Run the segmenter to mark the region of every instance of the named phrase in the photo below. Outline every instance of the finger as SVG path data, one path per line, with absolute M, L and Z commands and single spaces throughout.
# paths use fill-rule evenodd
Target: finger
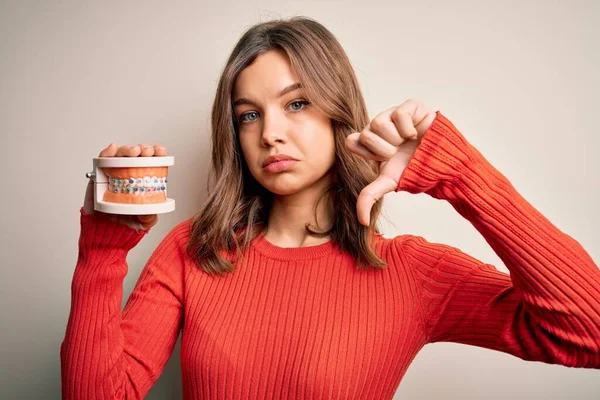
M 141 152 L 141 148 L 137 145 L 133 146 L 125 145 L 118 148 L 116 155 L 118 157 L 135 157 L 139 156 Z
M 390 117 L 401 137 L 408 139 L 416 139 L 418 135 L 417 130 L 413 124 L 412 115 L 410 114 L 410 110 L 403 109 L 398 107 L 391 113 Z
M 155 144 L 154 147 L 154 155 L 157 156 L 166 156 L 167 154 L 167 150 L 165 146 L 161 144 Z
M 141 149 L 141 151 L 140 156 L 145 157 L 150 157 L 154 156 L 154 146 L 149 145 L 145 144 L 139 144 L 139 146 Z
M 411 130 L 414 135 L 414 131 L 408 125 L 412 126 L 416 130 L 418 137 L 422 137 L 425 133 L 433 118 L 434 120 L 436 113 L 417 100 L 409 99 L 400 105 L 392 114 L 392 120 L 398 119 L 398 122 L 404 124 L 399 127 L 403 132 L 406 129 L 410 134 Z M 409 116 L 410 122 L 403 122 L 407 115 Z M 426 119 L 430 123 L 423 123 Z M 402 127 L 406 125 L 406 128 Z
M 424 117 L 415 127 L 416 128 L 420 138 L 422 138 L 426 132 L 433 123 L 437 116 L 437 113 L 434 111 L 432 111 Z
M 360 223 L 368 227 L 370 223 L 370 214 L 373 204 L 380 199 L 387 193 L 393 191 L 396 187 L 394 180 L 386 176 L 380 176 L 361 191 L 357 200 L 357 215 Z
M 347 148 L 354 153 L 365 158 L 369 160 L 378 161 L 385 161 L 386 159 L 385 157 L 375 154 L 372 152 L 359 142 L 360 131 L 347 136 L 345 142 Z
M 396 152 L 397 148 L 369 129 L 367 128 L 361 131 L 357 141 L 373 153 L 383 157 L 387 159 L 391 158 Z
M 117 146 L 114 142 L 110 144 L 104 149 L 99 153 L 99 157 L 114 157 L 117 151 Z
M 394 122 L 392 121 L 391 116 L 392 112 L 397 109 L 397 107 L 393 107 L 381 113 L 374 118 L 366 128 L 369 129 L 376 134 L 382 138 L 386 141 L 394 146 L 398 146 L 402 144 L 406 139 L 400 134 Z
M 380 165 L 379 172 L 379 176 L 384 177 L 394 184 L 394 190 L 399 182 L 401 176 L 406 167 L 409 163 L 418 145 L 418 140 L 411 140 L 398 148 L 398 152 L 390 159 Z

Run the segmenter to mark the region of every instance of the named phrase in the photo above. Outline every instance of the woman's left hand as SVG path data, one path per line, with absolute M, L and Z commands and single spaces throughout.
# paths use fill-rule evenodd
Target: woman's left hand
M 362 190 L 357 200 L 357 214 L 360 223 L 366 226 L 370 225 L 370 212 L 373 204 L 387 193 L 394 191 L 397 187 L 402 174 L 425 134 L 436 117 L 436 113 L 418 101 L 410 99 L 398 106 L 393 107 L 379 114 L 360 132 L 353 133 L 346 138 L 346 146 L 353 152 L 367 159 L 378 162 L 379 176 L 370 184 Z

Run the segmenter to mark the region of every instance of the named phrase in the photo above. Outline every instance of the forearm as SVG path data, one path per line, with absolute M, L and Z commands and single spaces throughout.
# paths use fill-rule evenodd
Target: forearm
M 71 286 L 71 307 L 64 339 L 60 348 L 63 398 L 85 398 L 89 396 L 110 393 L 111 379 L 107 379 L 123 355 L 122 333 L 120 326 L 122 318 L 121 307 L 123 296 L 123 281 L 127 273 L 126 253 L 142 238 L 143 233 L 138 233 L 127 227 L 104 221 L 99 221 L 82 214 L 81 221 L 82 229 L 79 244 L 79 254 L 75 269 Z
M 600 364 L 600 272 L 592 259 L 576 240 L 562 232 L 522 197 L 504 176 L 491 165 L 460 133 L 446 118 L 439 114 L 430 131 L 426 134 L 413 159 L 402 175 L 398 188 L 413 193 L 425 192 L 436 198 L 446 200 L 479 231 L 510 270 L 510 278 L 521 300 L 524 321 L 534 325 L 530 327 L 539 334 L 538 338 L 558 362 L 568 365 L 595 366 Z

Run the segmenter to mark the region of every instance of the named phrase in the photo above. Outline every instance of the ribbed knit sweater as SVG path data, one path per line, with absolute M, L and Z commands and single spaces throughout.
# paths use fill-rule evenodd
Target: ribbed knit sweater
M 450 245 L 430 242 L 420 236 L 405 234 L 389 239 L 376 234 L 373 247 L 388 264 L 383 270 L 358 270 L 352 257 L 330 241 L 313 247 L 280 248 L 258 235 L 235 265 L 235 271 L 223 277 L 211 276 L 199 269 L 186 254 L 192 218 L 177 224 L 164 238 L 148 260 L 122 312 L 123 279 L 128 271 L 126 255 L 147 233 L 81 211 L 79 253 L 72 281 L 72 301 L 66 334 L 60 349 L 63 399 L 143 398 L 161 373 L 181 332 L 181 359 L 184 399 L 391 399 L 412 360 L 425 344 L 447 340 L 505 352 L 520 358 L 575 367 L 600 368 L 600 270 L 579 243 L 553 225 L 517 192 L 510 182 L 479 153 L 440 111 L 401 176 L 396 190 L 425 194 L 447 201 L 480 232 L 510 271 L 510 276 Z

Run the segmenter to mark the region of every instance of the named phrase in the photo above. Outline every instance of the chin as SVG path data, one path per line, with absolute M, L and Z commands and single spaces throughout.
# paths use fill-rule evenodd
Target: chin
M 315 182 L 310 180 L 300 179 L 296 176 L 287 175 L 283 173 L 278 175 L 267 177 L 261 176 L 259 182 L 262 186 L 270 192 L 276 195 L 285 196 L 296 194 L 311 187 Z
M 292 174 L 284 172 L 279 174 L 269 176 L 261 175 L 255 178 L 265 189 L 274 194 L 281 196 L 288 196 L 300 192 L 309 187 L 314 183 L 305 177 L 301 177 L 296 174 Z
M 296 183 L 286 182 L 282 180 L 278 180 L 277 182 L 263 182 L 262 185 L 270 192 L 276 195 L 284 196 L 291 195 L 295 194 L 301 191 L 310 185 L 304 185 Z

